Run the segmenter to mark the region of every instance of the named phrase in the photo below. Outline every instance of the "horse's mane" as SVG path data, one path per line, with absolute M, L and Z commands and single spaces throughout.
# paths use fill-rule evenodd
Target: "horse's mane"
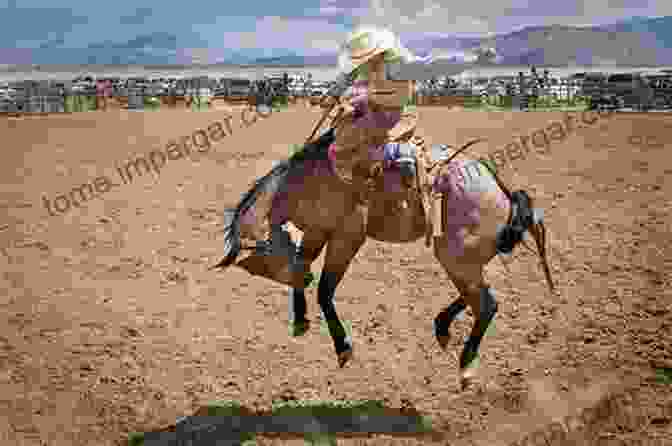
M 305 144 L 302 149 L 296 152 L 288 159 L 280 162 L 264 176 L 256 180 L 252 188 L 244 194 L 236 208 L 237 215 L 241 215 L 249 209 L 254 203 L 256 197 L 263 192 L 274 192 L 277 187 L 287 176 L 290 172 L 297 168 L 302 168 L 305 162 L 311 160 L 324 160 L 328 159 L 328 147 L 334 139 L 334 135 L 333 128 L 320 136 L 317 140 Z
M 305 144 L 302 149 L 296 152 L 288 159 L 282 161 L 272 168 L 267 174 L 256 180 L 252 188 L 243 195 L 235 208 L 224 210 L 225 230 L 225 258 L 215 267 L 227 267 L 234 262 L 241 249 L 240 236 L 240 219 L 255 203 L 261 194 L 275 194 L 287 180 L 290 174 L 302 169 L 306 161 L 315 160 L 328 160 L 328 148 L 335 138 L 333 128 L 324 133 L 316 140 Z

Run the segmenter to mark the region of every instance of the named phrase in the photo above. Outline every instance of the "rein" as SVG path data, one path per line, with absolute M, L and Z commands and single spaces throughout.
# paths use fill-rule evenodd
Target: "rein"
M 323 114 L 314 127 L 309 137 L 307 138 L 306 143 L 310 143 L 314 139 L 315 135 L 327 117 L 333 110 L 336 105 L 340 102 L 340 99 L 347 89 L 354 81 L 357 74 L 357 67 L 350 72 L 350 73 L 340 76 L 335 85 L 321 97 L 318 103 L 321 103 L 326 97 L 333 97 L 335 98 L 334 102 Z M 334 122 L 336 118 L 332 122 L 332 127 Z M 339 117 L 340 113 L 336 116 Z
M 467 143 L 461 147 L 446 160 L 440 160 L 435 162 L 428 167 L 428 170 L 431 171 L 437 166 L 450 163 L 455 157 L 464 151 L 468 148 L 477 143 L 487 141 L 484 139 L 478 138 Z M 447 150 L 450 147 L 448 146 L 443 149 L 443 151 Z

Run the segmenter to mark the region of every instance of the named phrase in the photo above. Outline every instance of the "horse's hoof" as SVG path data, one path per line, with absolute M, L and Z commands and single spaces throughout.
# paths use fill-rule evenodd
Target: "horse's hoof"
M 347 362 L 351 360 L 353 357 L 353 349 L 354 348 L 350 347 L 348 349 L 338 354 L 338 363 L 340 368 L 343 368 Z
M 447 335 L 436 335 L 437 342 L 438 342 L 440 347 L 444 352 L 447 350 L 448 344 L 450 340 L 450 336 L 449 334 Z
M 309 329 L 310 325 L 310 322 L 306 320 L 307 321 L 290 322 L 290 336 L 295 337 L 303 336 Z

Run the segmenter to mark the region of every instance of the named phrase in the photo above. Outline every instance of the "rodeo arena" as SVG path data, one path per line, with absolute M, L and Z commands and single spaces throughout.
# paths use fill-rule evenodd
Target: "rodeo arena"
M 199 110 L 221 103 L 234 103 L 265 104 L 294 102 L 298 100 L 313 104 L 333 86 L 333 81 L 313 81 L 311 74 L 291 74 L 266 75 L 262 79 L 197 77 L 191 78 L 161 77 L 97 78 L 91 75 L 78 77 L 69 81 L 35 80 L 0 82 L 0 113 L 12 116 L 40 113 L 64 113 L 111 109 L 156 110 L 162 107 L 183 107 Z M 414 82 L 416 105 L 438 105 L 487 110 L 554 110 L 570 107 L 632 111 L 667 111 L 672 109 L 672 70 L 664 70 L 651 73 L 587 72 L 576 73 L 564 78 L 551 75 L 549 68 L 539 72 L 533 65 L 527 73 L 520 72 L 507 76 L 478 77 L 446 76 Z
M 672 446 L 672 162 L 672 70 L 555 73 L 553 68 L 528 66 L 527 71 L 487 77 L 483 69 L 411 80 L 395 71 L 402 49 L 375 39 L 342 47 L 353 65 L 331 81 L 323 81 L 309 68 L 266 67 L 255 76 L 108 75 L 68 72 L 68 79 L 0 81 L 0 139 L 4 148 L 0 188 L 0 387 L 0 445 L 71 446 L 231 445 Z

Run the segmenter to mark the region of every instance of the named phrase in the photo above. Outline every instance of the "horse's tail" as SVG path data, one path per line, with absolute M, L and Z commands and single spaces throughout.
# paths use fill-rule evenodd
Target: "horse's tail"
M 262 195 L 269 194 L 274 194 L 280 187 L 289 170 L 289 161 L 283 161 L 274 167 L 269 173 L 257 180 L 251 189 L 244 194 L 237 206 L 233 209 L 226 209 L 224 212 L 224 239 L 225 243 L 224 252 L 225 257 L 220 262 L 208 269 L 222 268 L 223 269 L 234 263 L 242 248 L 241 235 L 241 217 L 254 206 L 257 201 Z
M 209 269 L 220 268 L 226 268 L 232 264 L 240 253 L 242 247 L 240 233 L 240 224 L 239 217 L 236 209 L 224 209 L 224 244 L 225 242 L 224 252 L 225 258 L 221 260 L 218 264 Z
M 546 252 L 546 229 L 543 222 L 543 215 L 537 214 L 540 211 L 534 210 L 534 199 L 527 194 L 529 201 L 529 207 L 534 213 L 531 224 L 529 225 L 528 230 L 533 237 L 537 248 L 537 253 L 540 259 L 547 283 L 551 292 L 555 290 L 554 284 L 552 278 Z M 509 188 L 503 183 L 496 173 L 496 170 L 489 165 L 486 160 L 480 159 L 492 175 L 499 187 L 507 197 L 512 204 L 513 200 L 513 195 Z M 523 241 L 524 246 L 531 250 Z
M 546 252 L 546 229 L 543 220 L 543 216 L 539 215 L 535 215 L 533 222 L 528 229 L 528 230 L 533 237 L 537 246 L 537 250 L 544 272 L 547 283 L 551 292 L 554 292 L 555 287 L 552 279 L 549 265 Z M 534 199 L 530 198 L 532 204 Z

